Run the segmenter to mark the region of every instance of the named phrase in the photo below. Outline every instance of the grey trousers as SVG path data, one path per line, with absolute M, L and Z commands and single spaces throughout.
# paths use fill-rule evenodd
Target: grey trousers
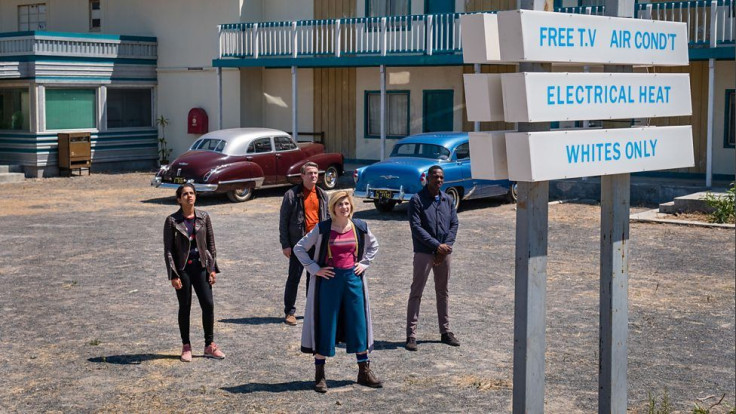
M 433 265 L 434 256 L 432 254 L 420 253 L 414 253 L 413 264 L 413 277 L 407 310 L 407 337 L 415 338 L 421 300 L 424 288 L 426 284 L 430 270 L 433 272 L 434 278 L 436 297 L 439 330 L 441 334 L 449 332 L 449 308 L 448 304 L 449 294 L 448 286 L 450 274 L 450 267 L 452 255 L 448 255 L 442 263 L 438 265 Z

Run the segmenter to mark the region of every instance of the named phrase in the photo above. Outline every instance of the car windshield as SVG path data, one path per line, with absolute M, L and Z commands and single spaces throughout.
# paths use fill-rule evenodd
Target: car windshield
M 222 153 L 227 143 L 224 140 L 211 138 L 196 140 L 189 150 L 199 150 L 212 151 Z
M 415 157 L 431 159 L 439 159 L 444 160 L 449 159 L 450 153 L 448 149 L 436 144 L 416 143 L 407 143 L 403 144 L 397 144 L 394 148 L 390 156 L 393 157 Z

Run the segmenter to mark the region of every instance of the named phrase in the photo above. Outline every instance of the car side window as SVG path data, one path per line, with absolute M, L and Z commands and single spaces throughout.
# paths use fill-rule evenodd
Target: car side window
M 274 138 L 274 142 L 276 151 L 288 151 L 297 149 L 297 145 L 288 137 L 279 136 Z
M 247 152 L 250 153 L 264 153 L 272 151 L 271 138 L 261 138 L 255 140 L 249 144 Z
M 465 143 L 458 146 L 455 151 L 457 160 L 465 160 L 470 158 L 469 149 L 469 143 Z

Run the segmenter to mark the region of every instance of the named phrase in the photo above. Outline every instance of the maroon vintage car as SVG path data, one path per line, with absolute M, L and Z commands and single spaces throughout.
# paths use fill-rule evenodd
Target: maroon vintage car
M 151 185 L 156 187 L 175 188 L 186 182 L 192 182 L 198 192 L 226 193 L 229 199 L 235 202 L 242 202 L 250 199 L 255 189 L 297 184 L 301 181 L 300 167 L 309 160 L 319 165 L 321 187 L 331 189 L 335 187 L 339 175 L 343 173 L 343 155 L 338 153 L 324 153 L 324 145 L 316 143 L 297 143 L 285 132 L 279 130 L 263 128 L 237 128 L 216 131 L 205 134 L 194 142 L 188 151 L 180 156 L 170 164 L 162 167 L 153 179 Z

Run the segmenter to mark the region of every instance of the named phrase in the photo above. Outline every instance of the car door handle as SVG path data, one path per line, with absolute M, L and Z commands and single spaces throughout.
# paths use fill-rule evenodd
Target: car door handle
M 281 154 L 275 154 L 276 159 L 277 158 L 281 158 Z
M 253 160 L 253 157 L 252 156 L 248 156 L 247 155 L 246 160 L 251 161 Z

